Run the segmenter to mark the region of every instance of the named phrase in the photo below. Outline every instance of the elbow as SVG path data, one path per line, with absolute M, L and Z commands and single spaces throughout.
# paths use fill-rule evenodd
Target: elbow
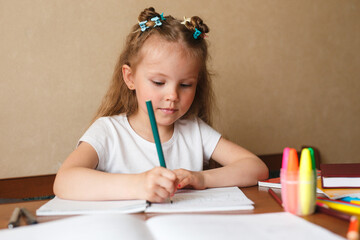
M 64 196 L 64 190 L 62 181 L 62 177 L 60 173 L 59 175 L 59 172 L 58 172 L 55 178 L 53 186 L 53 191 L 56 196 L 60 198 L 66 198 L 66 196 Z
M 265 163 L 263 161 L 262 164 L 261 170 L 258 175 L 258 181 L 264 180 L 269 178 L 269 170 Z
M 54 181 L 53 186 L 53 191 L 56 196 L 59 196 L 60 195 L 59 186 L 59 178 L 58 174 L 57 174 Z

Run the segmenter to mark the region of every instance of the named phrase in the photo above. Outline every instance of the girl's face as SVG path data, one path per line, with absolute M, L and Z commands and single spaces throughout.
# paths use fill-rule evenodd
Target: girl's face
M 147 112 L 146 101 L 151 100 L 152 102 L 158 126 L 173 126 L 173 123 L 185 114 L 189 109 L 194 99 L 196 90 L 199 71 L 199 64 L 197 59 L 190 56 L 184 47 L 181 43 L 168 42 L 157 36 L 151 36 L 145 43 L 141 50 L 141 58 L 139 63 L 136 67 L 136 72 L 131 72 L 131 68 L 128 66 L 129 75 L 124 74 L 124 78 L 129 88 L 135 90 L 139 107 L 134 116 L 140 116 L 145 121 L 149 122 Z

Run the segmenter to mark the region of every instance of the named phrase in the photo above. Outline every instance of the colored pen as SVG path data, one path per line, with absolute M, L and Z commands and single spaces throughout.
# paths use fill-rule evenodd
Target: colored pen
M 164 157 L 160 139 L 156 121 L 154 112 L 151 100 L 147 101 L 146 100 L 146 104 L 150 121 L 151 126 L 154 139 L 156 147 L 159 160 L 160 164 L 160 166 L 166 168 L 166 165 Z M 170 197 L 170 203 L 173 203 L 172 199 Z
M 310 147 L 310 148 L 307 149 L 310 151 L 310 152 L 312 164 L 312 166 L 314 177 L 314 189 L 313 187 L 314 193 L 314 197 L 316 197 L 317 185 L 317 179 L 316 162 L 314 149 Z
M 314 185 L 312 181 L 314 181 L 314 173 L 312 165 L 311 155 L 309 149 L 305 148 L 304 148 L 301 153 L 299 171 L 299 188 L 300 214 L 303 215 L 307 215 L 313 212 L 313 208 L 315 205 Z
M 166 164 L 164 158 L 163 152 L 159 135 L 157 125 L 153 108 L 151 100 L 147 101 L 146 100 L 146 104 L 150 121 L 151 126 L 154 139 L 157 151 L 157 153 L 159 158 L 160 166 L 166 168 Z
M 350 214 L 356 215 L 360 215 L 360 206 L 349 203 L 344 202 L 340 201 L 327 199 L 319 198 L 318 197 L 317 201 L 325 204 L 330 208 Z
M 284 196 L 285 199 L 287 195 L 287 188 L 285 183 L 285 176 L 287 171 L 287 167 L 289 155 L 290 148 L 289 147 L 285 147 L 283 150 L 282 161 L 282 166 L 280 171 L 281 173 L 281 186 L 282 184 L 281 191 L 281 196 Z M 287 205 L 286 207 L 287 201 L 282 201 L 282 207 L 283 205 L 284 209 L 287 209 Z
M 270 188 L 269 187 L 268 192 L 281 207 L 282 205 L 282 201 L 274 191 Z
M 298 158 L 297 153 L 295 149 L 291 148 L 289 152 L 289 157 L 287 166 L 286 177 L 286 195 L 285 197 L 287 202 L 285 206 L 286 211 L 291 212 L 289 213 L 297 214 L 298 206 Z M 284 199 L 283 202 L 285 202 Z
M 19 226 L 19 222 L 21 214 L 21 209 L 17 207 L 18 208 L 15 208 L 11 216 L 8 224 L 8 228 L 11 229 L 12 229 Z
M 356 216 L 352 216 L 350 221 L 348 230 L 347 235 L 347 239 L 350 240 L 359 240 L 359 227 L 358 218 Z
M 314 148 L 306 148 L 309 150 L 311 157 L 312 165 L 312 169 L 316 169 L 316 166 L 315 153 L 313 149 Z
M 341 201 L 353 203 L 358 204 L 360 203 L 360 198 L 356 197 L 352 197 L 349 196 L 345 197 L 344 197 L 340 199 Z
M 287 148 L 284 148 L 283 152 L 282 161 L 282 169 L 287 169 L 288 160 L 290 148 L 289 147 L 285 147 Z
M 29 225 L 33 224 L 37 224 L 38 223 L 35 217 L 25 208 L 21 208 L 21 210 L 24 215 L 26 219 L 27 224 Z
M 317 202 L 316 205 L 316 211 L 322 213 L 338 218 L 346 221 L 350 221 L 351 215 L 338 211 L 332 209 L 327 206 L 327 205 L 320 202 Z

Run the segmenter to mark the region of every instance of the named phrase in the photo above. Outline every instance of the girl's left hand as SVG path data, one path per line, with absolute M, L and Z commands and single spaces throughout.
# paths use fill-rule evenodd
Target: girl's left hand
M 184 169 L 177 169 L 173 171 L 176 175 L 178 184 L 177 185 L 177 189 L 181 189 L 187 187 L 191 187 L 195 189 L 204 189 L 206 188 L 203 174 L 200 172 L 191 171 Z

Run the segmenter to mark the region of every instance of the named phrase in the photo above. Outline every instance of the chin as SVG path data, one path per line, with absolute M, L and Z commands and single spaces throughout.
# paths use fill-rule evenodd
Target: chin
M 167 126 L 173 125 L 180 117 L 176 116 L 177 117 L 173 116 L 169 116 L 165 117 L 161 117 L 160 119 L 156 119 L 158 124 L 158 125 Z

